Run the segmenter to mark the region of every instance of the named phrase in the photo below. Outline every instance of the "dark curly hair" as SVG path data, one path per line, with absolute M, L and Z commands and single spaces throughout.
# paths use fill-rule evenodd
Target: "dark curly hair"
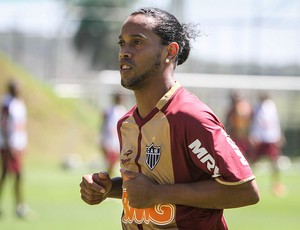
M 191 49 L 190 40 L 195 38 L 201 33 L 196 30 L 197 25 L 180 23 L 175 16 L 163 10 L 156 8 L 141 8 L 141 9 L 134 11 L 131 15 L 143 14 L 150 17 L 154 18 L 156 21 L 156 23 L 152 29 L 154 33 L 161 37 L 162 41 L 162 45 L 167 45 L 173 42 L 177 42 L 179 46 L 179 51 L 175 61 L 176 61 L 177 65 L 184 63 L 187 59 L 189 55 Z

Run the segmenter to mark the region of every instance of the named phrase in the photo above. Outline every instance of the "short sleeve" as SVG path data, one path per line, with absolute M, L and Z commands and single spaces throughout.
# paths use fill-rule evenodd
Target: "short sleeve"
M 188 134 L 189 152 L 190 157 L 196 166 L 200 169 L 211 175 L 212 178 L 216 178 L 217 181 L 224 184 L 237 184 L 252 180 L 254 176 L 248 163 L 243 154 L 226 132 L 223 125 L 214 114 L 207 111 L 203 111 L 189 119 L 189 123 L 187 131 Z

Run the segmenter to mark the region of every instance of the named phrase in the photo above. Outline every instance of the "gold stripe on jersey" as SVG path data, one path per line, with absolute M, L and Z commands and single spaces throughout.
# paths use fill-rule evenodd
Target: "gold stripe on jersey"
M 169 100 L 178 88 L 181 86 L 179 82 L 175 82 L 175 83 L 172 87 L 161 99 L 161 100 L 157 103 L 156 108 L 158 108 L 160 111 L 163 107 Z
M 250 177 L 240 181 L 234 182 L 229 182 L 221 180 L 219 177 L 215 178 L 216 181 L 221 184 L 226 185 L 232 186 L 237 185 L 239 185 L 245 183 L 254 179 L 255 179 L 255 176 L 252 176 Z

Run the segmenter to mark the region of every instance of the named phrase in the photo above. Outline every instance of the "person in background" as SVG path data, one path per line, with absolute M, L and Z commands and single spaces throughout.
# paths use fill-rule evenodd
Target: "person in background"
M 252 105 L 247 99 L 243 92 L 239 90 L 232 90 L 230 94 L 230 98 L 231 104 L 230 108 L 226 116 L 225 126 L 228 133 L 247 158 L 248 158 L 251 151 L 251 145 L 249 139 L 249 133 L 251 125 L 253 113 Z
M 254 163 L 256 162 L 264 156 L 265 156 L 270 160 L 272 167 L 272 190 L 274 194 L 278 196 L 282 196 L 286 193 L 286 189 L 284 185 L 280 182 L 280 171 L 278 163 L 278 160 L 282 153 L 281 149 L 285 141 L 285 139 L 282 134 L 279 116 L 275 102 L 271 99 L 270 95 L 266 92 L 261 92 L 258 97 L 259 101 L 255 107 L 250 132 L 250 141 L 253 147 L 252 155 L 250 155 L 249 162 Z
M 24 203 L 23 190 L 22 181 L 23 183 L 22 164 L 22 159 L 27 147 L 27 114 L 25 105 L 20 95 L 19 86 L 18 82 L 14 80 L 10 80 L 8 84 L 7 89 L 7 94 L 3 99 L 1 103 L 1 113 L 0 117 L 1 121 L 0 143 L 1 155 L 2 169 L 1 167 L 0 190 L 0 197 L 2 193 L 4 188 L 4 184 L 8 174 L 14 175 L 14 190 L 13 192 L 15 200 L 16 215 L 21 218 L 26 218 L 28 208 Z
M 113 104 L 104 111 L 101 117 L 102 121 L 101 133 L 100 140 L 100 144 L 101 152 L 103 153 L 105 161 L 107 167 L 107 171 L 110 175 L 112 173 L 115 165 L 119 162 L 120 152 L 120 147 L 118 138 L 117 127 L 117 122 L 127 111 L 123 103 L 123 95 L 119 93 L 115 93 L 113 96 Z
M 174 69 L 186 61 L 189 55 L 191 47 L 190 40 L 198 35 L 195 27 L 191 24 L 181 24 L 171 13 L 155 8 L 143 8 L 132 13 L 124 22 L 119 37 L 119 67 L 122 86 L 133 91 L 137 104 L 125 114 L 118 122 L 118 130 L 120 146 L 120 157 L 121 175 L 111 178 L 107 172 L 102 172 L 84 175 L 80 184 L 80 191 L 82 200 L 91 205 L 99 204 L 107 198 L 115 198 L 122 199 L 123 209 L 121 221 L 123 229 L 187 229 L 223 230 L 228 229 L 223 213 L 225 208 L 235 208 L 254 204 L 259 201 L 259 193 L 255 178 L 247 161 L 239 149 L 226 133 L 223 125 L 210 108 L 176 81 L 174 75 Z

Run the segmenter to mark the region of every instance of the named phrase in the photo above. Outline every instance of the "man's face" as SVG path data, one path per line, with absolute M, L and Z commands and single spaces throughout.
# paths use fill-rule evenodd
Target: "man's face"
M 119 51 L 119 63 L 121 78 L 121 84 L 126 88 L 133 90 L 137 90 L 142 88 L 148 83 L 161 73 L 161 53 L 163 48 L 160 37 L 155 34 L 151 29 L 155 22 L 153 18 L 140 14 L 138 14 L 127 18 L 123 25 L 119 39 L 120 50 Z

